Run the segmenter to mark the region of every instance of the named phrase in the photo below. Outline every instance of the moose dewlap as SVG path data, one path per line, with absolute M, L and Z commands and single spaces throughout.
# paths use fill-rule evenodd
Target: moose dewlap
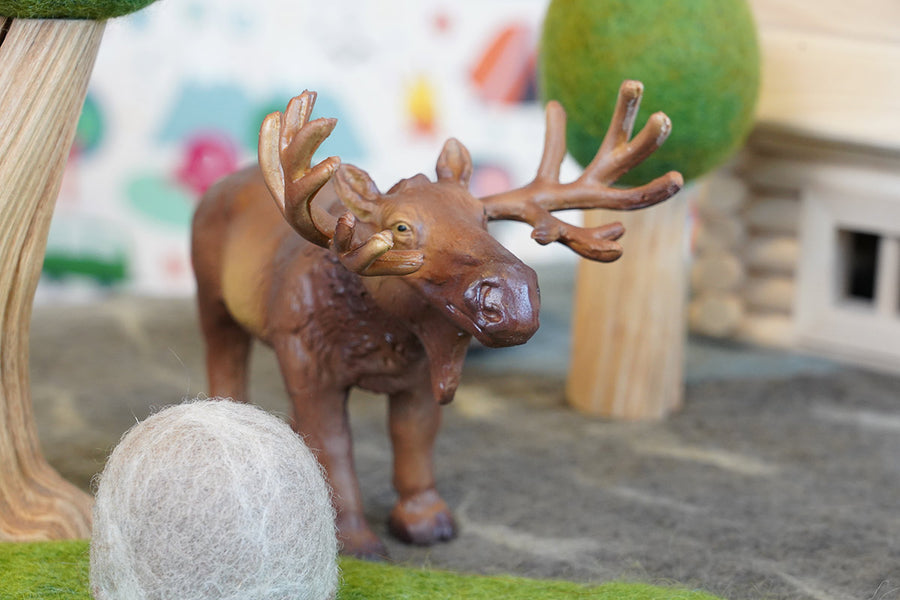
M 284 422 L 256 407 L 224 400 L 200 400 L 165 408 L 129 430 L 113 452 L 98 482 L 90 557 L 90 583 L 96 600 L 148 600 L 271 599 L 324 600 L 333 597 L 337 586 L 337 546 L 330 492 L 318 463 L 303 441 Z

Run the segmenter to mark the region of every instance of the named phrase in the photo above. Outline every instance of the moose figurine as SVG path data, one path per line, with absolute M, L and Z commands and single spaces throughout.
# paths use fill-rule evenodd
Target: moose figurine
M 247 401 L 247 362 L 253 337 L 273 347 L 293 408 L 293 426 L 315 450 L 333 488 L 338 534 L 344 553 L 366 557 L 386 556 L 385 547 L 366 522 L 354 467 L 347 409 L 348 392 L 353 386 L 388 395 L 390 434 L 393 450 L 393 483 L 399 498 L 389 517 L 389 532 L 405 542 L 425 545 L 452 538 L 457 530 L 450 509 L 434 488 L 433 446 L 441 418 L 441 405 L 453 400 L 472 336 L 489 348 L 524 344 L 538 330 L 539 292 L 536 273 L 497 242 L 486 230 L 489 220 L 516 220 L 532 225 L 532 237 L 543 245 L 557 240 L 588 259 L 609 262 L 620 257 L 623 228 L 618 222 L 590 229 L 573 226 L 550 215 L 555 210 L 602 208 L 630 210 L 653 205 L 674 195 L 682 186 L 681 175 L 673 171 L 632 190 L 610 187 L 621 175 L 645 159 L 666 140 L 672 124 L 662 112 L 652 115 L 643 129 L 630 140 L 642 92 L 641 83 L 627 80 L 621 87 L 612 122 L 595 158 L 578 179 L 568 184 L 559 183 L 559 169 L 566 152 L 564 109 L 552 100 L 546 107 L 547 127 L 543 154 L 535 179 L 521 188 L 479 199 L 467 191 L 473 165 L 467 150 L 457 139 L 448 139 L 437 161 L 437 182 L 419 173 L 381 193 L 366 172 L 332 157 L 312 165 L 312 154 L 335 127 L 336 119 L 309 119 L 317 95 L 307 91 L 292 99 L 283 113 L 269 114 L 260 127 L 259 164 L 228 176 L 208 190 L 197 208 L 192 227 L 192 258 L 197 281 L 200 320 L 205 339 L 210 394 Z

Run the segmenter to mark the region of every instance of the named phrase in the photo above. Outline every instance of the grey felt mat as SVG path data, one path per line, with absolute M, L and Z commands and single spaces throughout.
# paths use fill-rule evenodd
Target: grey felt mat
M 462 534 L 454 541 L 431 548 L 413 548 L 389 540 L 391 555 L 398 561 L 479 573 L 508 573 L 596 582 L 617 578 L 683 583 L 734 599 L 894 599 L 900 595 L 900 380 L 805 357 L 692 340 L 688 352 L 686 408 L 678 415 L 658 424 L 621 424 L 583 417 L 566 408 L 563 395 L 567 349 L 568 282 L 564 273 L 560 281 L 544 282 L 543 330 L 527 346 L 513 350 L 473 350 L 456 401 L 448 407 L 437 450 L 439 488 L 458 516 Z M 46 455 L 62 473 L 85 488 L 124 430 L 155 407 L 204 392 L 202 352 L 192 301 L 111 297 L 79 306 L 40 305 L 34 312 L 31 362 L 35 410 Z M 394 498 L 390 483 L 390 450 L 385 431 L 385 404 L 378 396 L 358 395 L 351 399 L 357 461 L 369 518 L 386 538 L 385 522 Z M 289 409 L 271 351 L 259 347 L 254 354 L 251 392 L 257 403 L 285 415 Z

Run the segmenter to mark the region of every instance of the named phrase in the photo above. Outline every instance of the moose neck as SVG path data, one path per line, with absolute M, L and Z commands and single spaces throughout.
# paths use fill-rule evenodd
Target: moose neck
M 433 396 L 440 404 L 446 404 L 452 401 L 459 383 L 471 335 L 461 329 L 436 308 L 429 303 L 400 277 L 362 277 L 362 281 L 380 308 L 390 315 L 403 321 L 423 345 L 428 359 L 430 380 Z

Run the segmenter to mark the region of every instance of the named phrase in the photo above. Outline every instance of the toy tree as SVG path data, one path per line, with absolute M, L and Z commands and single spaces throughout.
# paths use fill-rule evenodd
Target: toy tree
M 558 100 L 569 112 L 568 145 L 573 158 L 587 166 L 609 120 L 609 109 L 603 102 L 623 79 L 642 80 L 648 92 L 640 101 L 642 116 L 664 109 L 673 121 L 667 144 L 620 180 L 628 184 L 677 169 L 690 181 L 719 165 L 739 148 L 752 125 L 759 78 L 759 58 L 752 15 L 745 0 L 553 0 L 544 23 L 539 66 L 541 94 L 547 100 Z M 683 391 L 683 366 L 687 199 L 677 198 L 650 209 L 619 217 L 628 232 L 625 255 L 617 264 L 601 265 L 580 261 L 573 318 L 573 352 L 568 384 L 569 403 L 590 414 L 627 419 L 660 418 L 681 406 Z M 585 214 L 586 226 L 609 221 L 611 215 L 598 212 Z
M 102 19 L 123 14 L 146 5 L 150 1 L 0 1 L 0 51 L 0 207 L 0 307 L 0 541 L 19 541 L 90 536 L 91 497 L 64 479 L 44 460 L 33 419 L 29 382 L 29 332 L 32 304 L 46 247 L 49 226 L 61 180 L 105 24 Z

